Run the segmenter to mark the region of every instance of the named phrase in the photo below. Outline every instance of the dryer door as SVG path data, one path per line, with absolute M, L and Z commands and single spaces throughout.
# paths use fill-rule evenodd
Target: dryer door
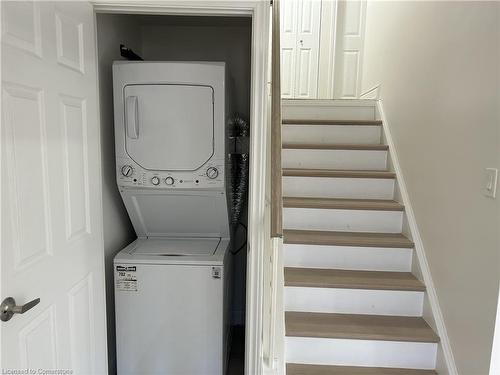
M 210 159 L 214 152 L 214 141 L 213 88 L 208 86 L 169 84 L 157 84 L 141 85 L 128 85 L 124 87 L 125 143 L 126 151 L 135 162 L 144 168 L 150 170 L 185 170 L 190 171 L 198 169 Z

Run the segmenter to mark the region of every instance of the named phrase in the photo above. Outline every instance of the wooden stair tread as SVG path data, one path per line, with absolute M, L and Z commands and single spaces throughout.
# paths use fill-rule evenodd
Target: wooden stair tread
M 361 270 L 326 269 L 312 268 L 285 267 L 284 272 L 284 278 L 285 286 L 300 287 L 331 288 L 359 289 L 382 290 L 413 291 L 425 291 L 425 285 L 416 278 L 411 272 L 367 271 Z
M 437 371 L 431 370 L 406 369 L 400 368 L 386 368 L 342 366 L 320 365 L 286 363 L 286 374 L 289 375 L 437 375 Z
M 301 197 L 283 197 L 283 207 L 292 208 L 306 208 L 331 209 L 369 210 L 392 211 L 404 211 L 404 206 L 398 202 L 394 200 L 370 199 L 355 199 L 333 198 L 323 198 Z
M 305 149 L 338 150 L 355 150 L 378 151 L 385 151 L 389 149 L 388 145 L 380 144 L 334 144 L 312 143 L 284 143 L 282 146 L 283 149 Z
M 281 124 L 288 125 L 341 125 L 374 126 L 378 126 L 382 125 L 382 120 L 328 120 L 306 119 L 283 119 Z
M 323 169 L 309 169 L 287 168 L 283 168 L 282 173 L 283 176 L 303 177 L 327 177 L 350 178 L 367 178 L 390 179 L 395 179 L 395 173 L 387 171 L 359 170 L 345 170 Z
M 336 231 L 295 230 L 283 230 L 284 243 L 291 244 L 346 246 L 373 247 L 396 248 L 413 248 L 414 244 L 408 238 L 401 234 L 385 233 L 348 232 Z
M 435 343 L 439 342 L 439 338 L 423 318 L 416 317 L 391 316 L 324 313 L 296 312 L 285 312 L 285 316 L 286 336 L 349 339 L 419 342 Z

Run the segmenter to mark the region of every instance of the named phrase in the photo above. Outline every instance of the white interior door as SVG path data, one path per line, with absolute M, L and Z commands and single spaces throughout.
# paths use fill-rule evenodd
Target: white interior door
M 366 4 L 366 0 L 349 1 L 349 0 L 338 1 L 337 20 L 337 30 L 335 58 L 334 98 L 356 98 L 360 96 L 362 61 L 364 42 L 365 24 Z
M 16 314 L 8 321 L 1 321 L 1 368 L 70 369 L 79 374 L 98 374 L 107 373 L 103 253 L 98 115 L 93 8 L 88 2 L 3 2 L 2 7 L 2 116 L 1 137 L 2 141 L 1 186 L 2 191 L 1 300 L 11 295 L 19 306 L 39 297 L 40 303 L 23 314 Z
M 281 46 L 282 98 L 295 98 L 312 99 L 317 98 L 320 30 L 321 18 L 321 0 L 282 0 L 281 5 Z

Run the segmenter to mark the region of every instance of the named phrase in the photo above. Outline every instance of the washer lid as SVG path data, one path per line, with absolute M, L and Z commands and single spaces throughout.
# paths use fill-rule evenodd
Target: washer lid
M 128 154 L 134 161 L 142 167 L 149 170 L 181 170 L 190 171 L 197 170 L 209 160 L 214 153 L 214 91 L 211 86 L 201 85 L 166 84 L 133 84 L 124 86 L 124 105 L 125 147 Z
M 220 238 L 174 238 L 152 239 L 150 238 L 146 240 L 137 241 L 137 245 L 129 250 L 129 255 L 169 256 L 207 256 L 214 255 L 221 240 Z

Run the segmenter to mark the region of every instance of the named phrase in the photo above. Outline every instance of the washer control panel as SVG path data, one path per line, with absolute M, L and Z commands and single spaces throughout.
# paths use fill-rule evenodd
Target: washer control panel
M 117 182 L 119 186 L 130 187 L 134 186 L 169 189 L 182 188 L 216 188 L 224 186 L 224 161 L 213 161 L 195 171 L 152 171 L 146 170 L 136 164 L 132 163 L 130 159 L 124 159 L 117 162 Z

